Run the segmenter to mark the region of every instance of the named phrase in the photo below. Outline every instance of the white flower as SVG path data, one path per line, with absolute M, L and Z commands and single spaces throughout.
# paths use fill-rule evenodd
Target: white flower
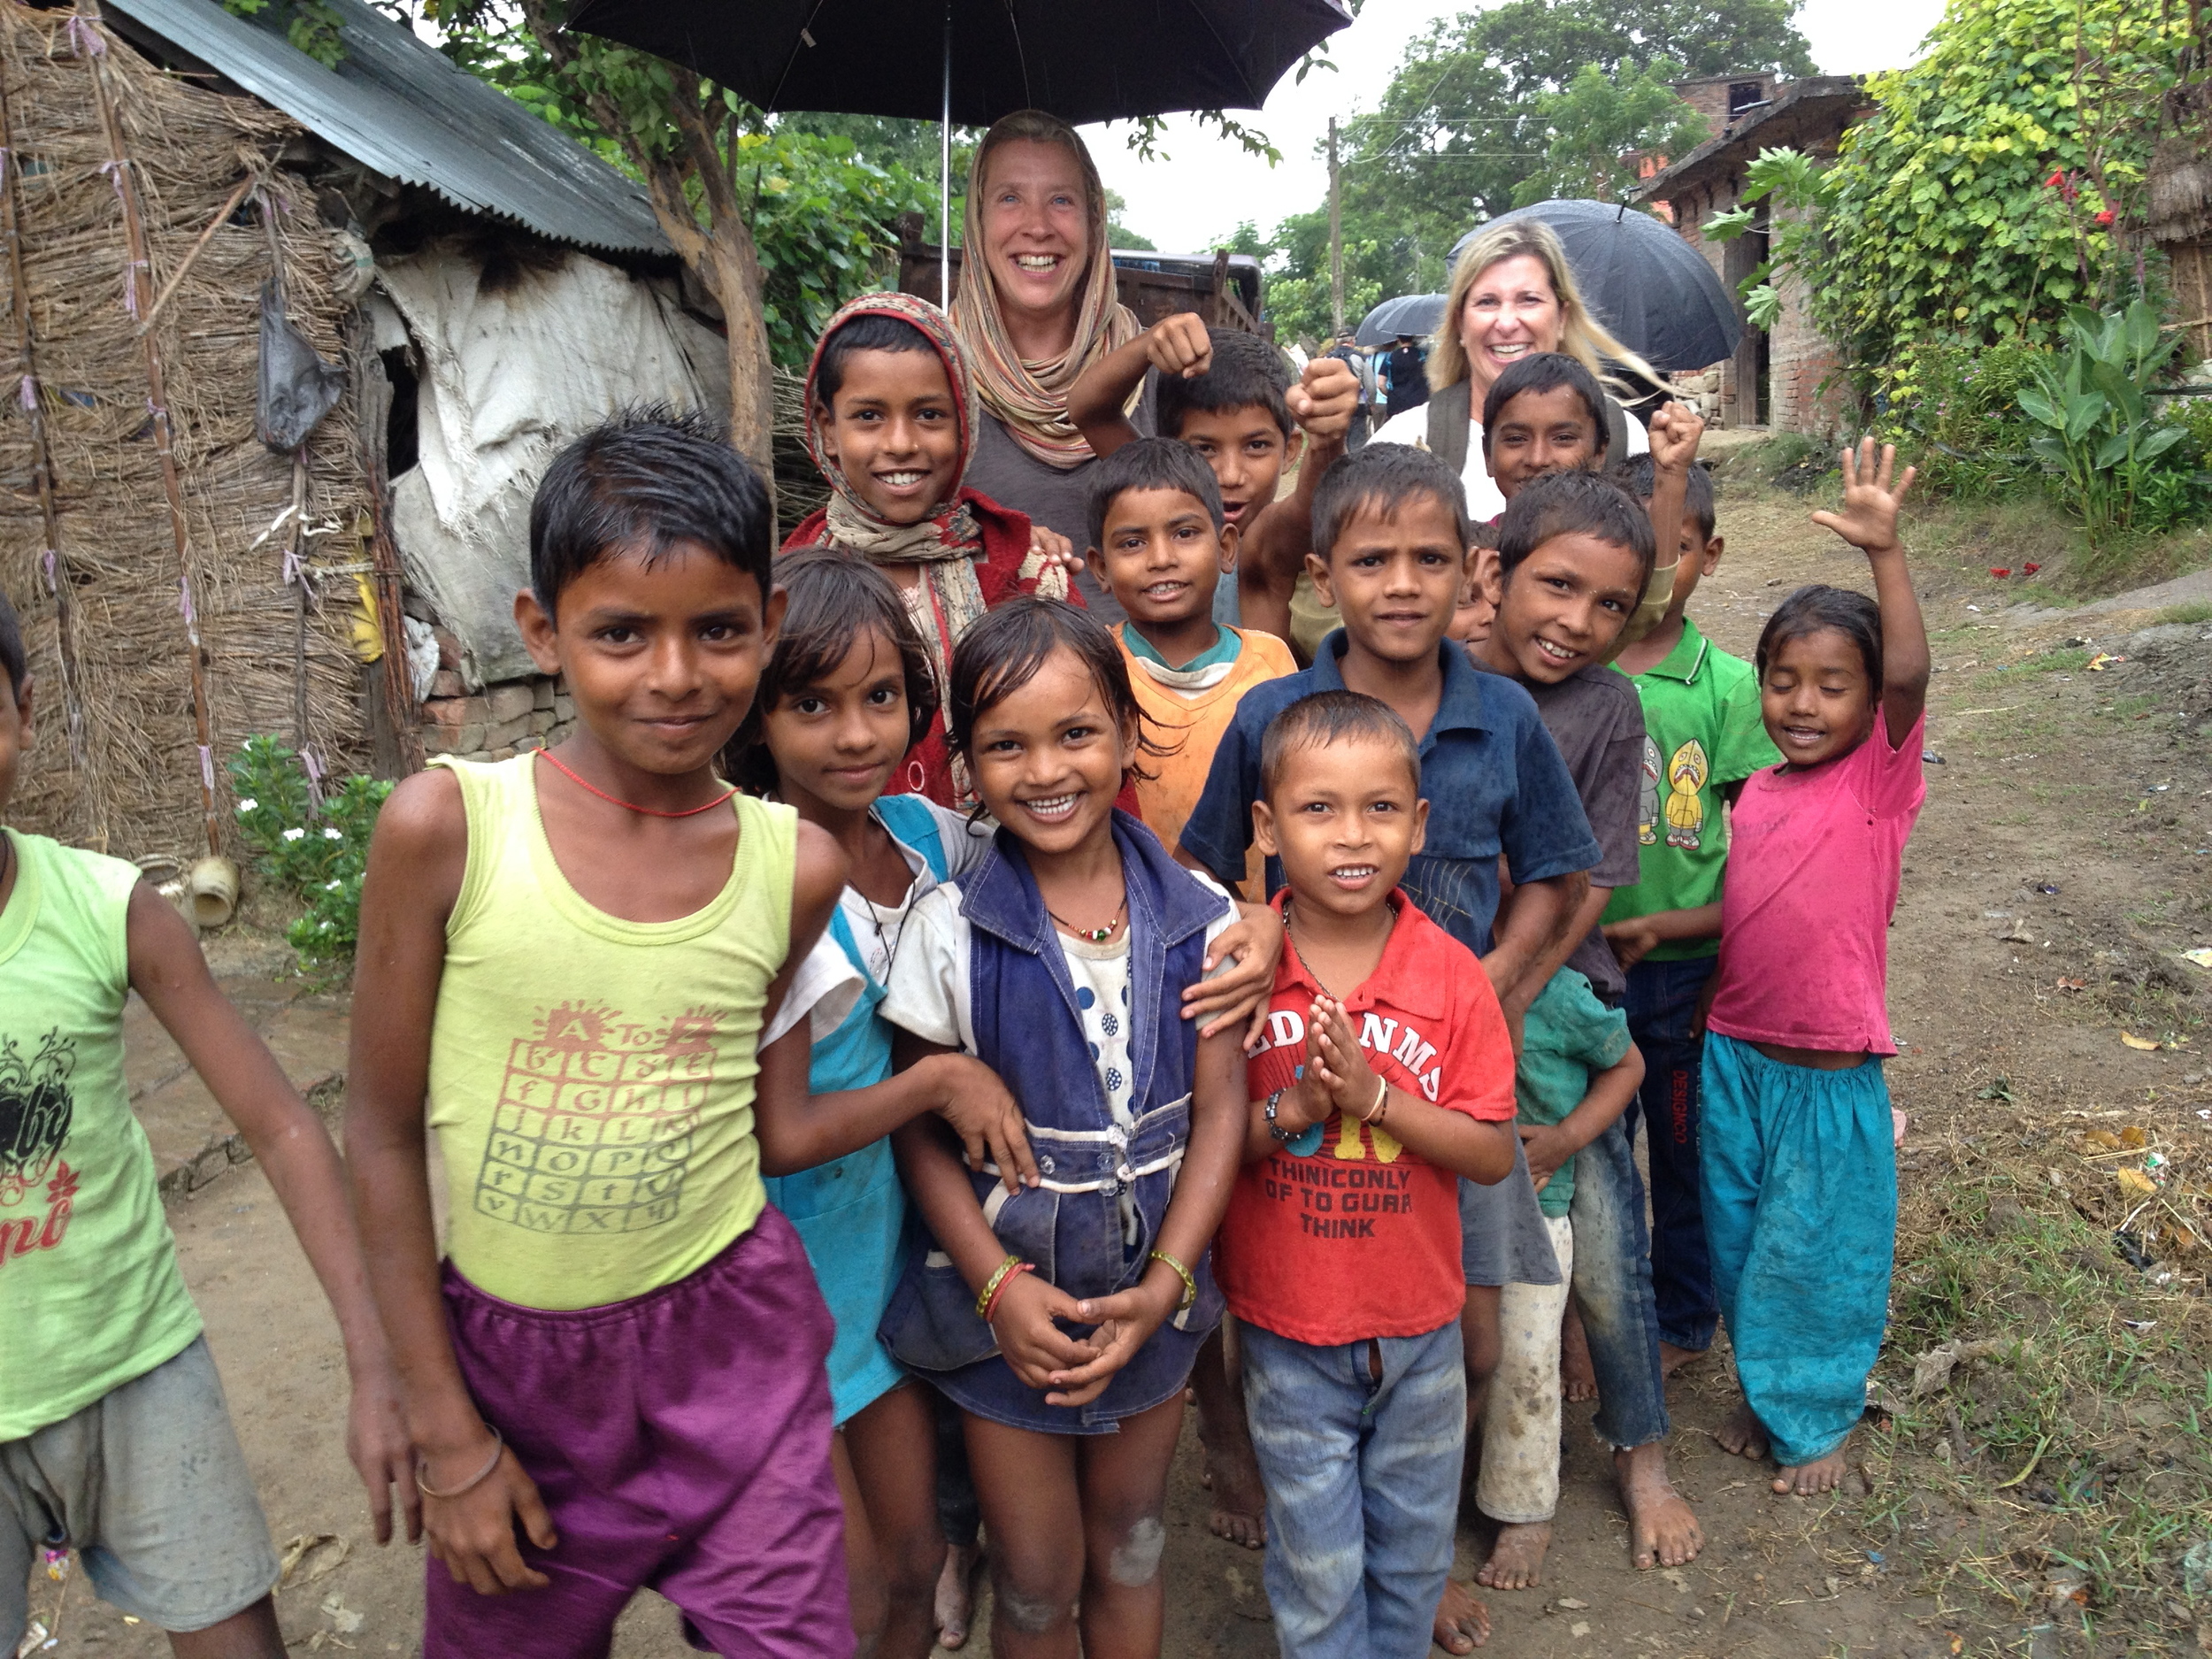
M 326 840 L 335 841 L 342 841 L 343 837 L 342 833 L 335 827 L 326 826 L 322 831 L 323 837 Z
M 287 828 L 281 832 L 281 839 L 288 842 L 303 839 L 305 833 L 303 828 L 296 826 Z
M 243 798 L 237 803 L 236 809 L 239 815 L 243 816 L 257 810 L 257 801 L 252 798 Z
M 326 884 L 326 891 L 336 892 L 341 890 L 342 883 L 337 879 L 333 879 Z

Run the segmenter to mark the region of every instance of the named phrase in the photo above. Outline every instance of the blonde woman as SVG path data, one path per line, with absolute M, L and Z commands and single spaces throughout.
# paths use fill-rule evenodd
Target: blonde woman
M 1564 352 L 1602 378 L 1610 362 L 1656 380 L 1656 372 L 1613 337 L 1582 301 L 1555 233 L 1539 219 L 1516 219 L 1492 226 L 1472 240 L 1456 263 L 1443 319 L 1432 342 L 1426 373 L 1432 395 L 1425 403 L 1394 417 L 1374 434 L 1374 441 L 1417 444 L 1440 455 L 1463 475 L 1471 518 L 1482 523 L 1502 512 L 1505 502 L 1484 464 L 1479 410 L 1489 386 L 1510 363 L 1535 352 Z M 1616 459 L 1649 450 L 1647 433 L 1613 403 L 1609 452 Z

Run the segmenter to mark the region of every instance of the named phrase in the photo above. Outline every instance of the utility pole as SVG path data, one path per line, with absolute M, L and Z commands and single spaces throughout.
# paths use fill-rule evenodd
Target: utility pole
M 1331 116 L 1328 126 L 1329 201 L 1333 319 L 1332 340 L 1342 334 L 1345 326 L 1345 318 L 1338 125 L 1336 118 Z

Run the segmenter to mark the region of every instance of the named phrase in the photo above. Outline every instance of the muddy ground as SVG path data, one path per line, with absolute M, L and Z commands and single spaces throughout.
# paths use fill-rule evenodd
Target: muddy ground
M 2212 622 L 2159 595 L 2149 605 L 2028 615 L 2020 579 L 1988 576 L 1995 553 L 1928 530 L 1916 557 L 1936 645 L 1927 808 L 1911 845 L 1893 944 L 1891 1004 L 1904 1049 L 1890 1076 L 1908 1114 L 1896 1331 L 1878 1379 L 1895 1416 L 1869 1416 L 1856 1478 L 1831 1501 L 1773 1498 L 1760 1470 L 1721 1453 L 1709 1437 L 1732 1400 L 1724 1351 L 1688 1368 L 1672 1385 L 1674 1468 L 1710 1542 L 1683 1571 L 1635 1573 L 1602 1454 L 1571 1409 L 1561 1521 L 1542 1589 L 1494 1596 L 1494 1651 L 1541 1655 L 1643 1654 L 1764 1656 L 2212 1652 L 2179 1562 L 2188 1544 L 2212 1536 L 2205 1443 L 2191 1406 L 2206 1403 L 2203 1253 L 2181 1248 L 2212 1142 L 2201 1013 L 2212 980 L 2176 955 L 2212 937 Z M 170 1214 L 278 1542 L 329 1535 L 279 1595 L 284 1627 L 296 1651 L 417 1652 L 421 1606 L 419 1552 L 374 1548 L 342 1443 L 345 1382 L 333 1325 L 261 1174 L 208 1148 L 207 1106 L 164 1055 L 159 1033 L 134 1026 L 134 1069 L 173 1179 Z M 1780 595 L 1809 579 L 1865 586 L 1863 561 L 1805 521 L 1804 497 L 1734 484 L 1723 494 L 1729 555 L 1694 611 L 1718 642 L 1744 655 Z M 1169 1655 L 1272 1655 L 1258 1557 L 1210 1536 L 1194 1434 L 1187 1427 L 1170 1504 Z M 324 1080 L 342 1064 L 342 1007 L 269 982 L 266 949 L 247 939 L 216 945 L 300 1082 Z M 1941 1335 L 2003 1336 L 2063 1309 L 2062 1354 L 1966 1356 L 1950 1389 L 1912 1394 L 1919 1345 Z M 66 1586 L 53 1654 L 121 1655 L 164 1652 L 157 1635 L 92 1602 L 81 1578 Z M 683 1654 L 672 1610 L 649 1595 L 633 1607 L 614 1647 L 626 1659 Z M 2069 1379 L 2016 1450 L 2005 1402 L 2046 1371 Z M 2124 1531 L 2101 1513 L 2124 1499 L 2144 1515 L 2135 1568 L 2095 1555 Z M 2076 1259 L 2053 1289 L 2007 1263 L 2055 1238 Z M 2170 1161 L 2147 1214 L 2122 1172 L 2146 1163 L 2127 1129 Z M 2153 1266 L 2132 1267 L 2109 1242 L 2124 1221 Z M 1461 1538 L 1461 1571 L 1480 1563 L 1485 1539 L 1471 1526 Z M 50 1625 L 59 1586 L 37 1580 L 34 1606 Z M 2104 1368 L 2069 1371 L 2085 1343 Z M 2097 649 L 2131 659 L 2089 672 Z M 2103 1125 L 2118 1153 L 2084 1136 Z

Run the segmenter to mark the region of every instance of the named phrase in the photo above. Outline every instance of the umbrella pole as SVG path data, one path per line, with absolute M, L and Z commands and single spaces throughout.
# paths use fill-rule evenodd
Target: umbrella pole
M 950 0 L 947 0 L 945 12 L 942 99 L 941 117 L 941 219 L 940 230 L 941 308 L 949 311 L 950 282 L 949 211 L 950 125 L 952 86 L 952 15 Z

